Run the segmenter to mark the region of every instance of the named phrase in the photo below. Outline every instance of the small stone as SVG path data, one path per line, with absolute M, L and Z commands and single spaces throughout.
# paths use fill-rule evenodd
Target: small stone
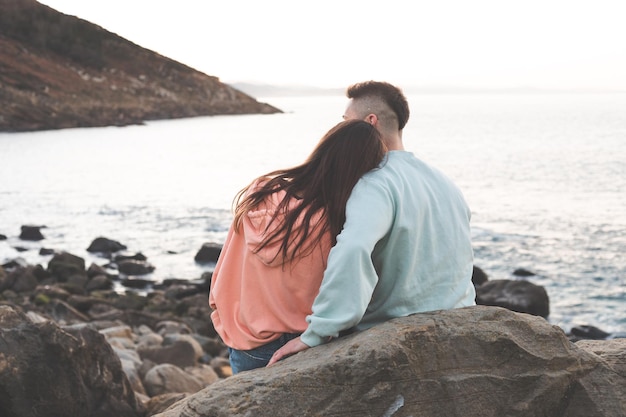
M 197 253 L 194 258 L 195 261 L 199 263 L 204 263 L 217 262 L 222 250 L 222 245 L 215 243 L 212 242 L 208 243 L 204 243 L 201 248 Z
M 40 230 L 42 228 L 46 226 L 42 226 L 22 225 L 21 228 L 21 233 L 19 237 L 21 240 L 36 241 L 45 239 L 43 235 Z

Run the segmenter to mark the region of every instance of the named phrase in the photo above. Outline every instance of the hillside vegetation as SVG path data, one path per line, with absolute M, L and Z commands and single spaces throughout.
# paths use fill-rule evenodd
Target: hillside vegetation
M 207 75 L 173 60 L 141 47 L 96 25 L 73 16 L 66 15 L 33 0 L 0 0 L 0 131 L 10 132 L 82 127 L 138 124 L 148 120 L 167 119 L 211 115 L 276 113 L 281 111 L 219 81 L 217 77 Z

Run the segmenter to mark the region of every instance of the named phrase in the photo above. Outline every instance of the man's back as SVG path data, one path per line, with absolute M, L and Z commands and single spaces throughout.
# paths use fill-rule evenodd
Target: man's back
M 353 326 L 363 329 L 390 319 L 422 311 L 455 308 L 474 304 L 475 294 L 471 279 L 473 260 L 469 223 L 470 213 L 461 193 L 449 179 L 408 152 L 392 150 L 380 168 L 365 175 L 354 188 L 346 208 L 346 222 L 329 257 L 322 287 L 313 307 L 313 314 L 307 318 L 309 325 L 301 340 L 309 346 L 317 345 L 324 337 Z M 344 301 L 337 303 L 338 298 Z

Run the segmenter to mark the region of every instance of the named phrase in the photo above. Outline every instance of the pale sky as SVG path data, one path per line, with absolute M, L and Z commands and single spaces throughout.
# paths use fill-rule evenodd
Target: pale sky
M 626 0 L 376 0 L 320 0 L 308 2 L 289 0 L 40 0 L 45 4 L 61 12 L 83 18 L 140 45 L 229 83 L 248 82 L 284 85 L 295 84 L 343 88 L 352 83 L 369 79 L 389 81 L 402 87 L 415 86 L 423 87 L 454 86 L 483 88 L 522 87 L 561 89 L 626 90 Z

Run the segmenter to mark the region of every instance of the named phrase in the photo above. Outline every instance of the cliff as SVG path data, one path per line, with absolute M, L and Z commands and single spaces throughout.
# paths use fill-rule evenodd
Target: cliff
M 56 129 L 77 127 L 120 126 L 141 123 L 148 120 L 169 119 L 199 116 L 241 114 L 268 114 L 282 112 L 271 105 L 263 103 L 219 81 L 217 77 L 207 75 L 135 44 L 94 24 L 56 11 L 33 0 L 0 0 L 0 131 L 11 132 Z

